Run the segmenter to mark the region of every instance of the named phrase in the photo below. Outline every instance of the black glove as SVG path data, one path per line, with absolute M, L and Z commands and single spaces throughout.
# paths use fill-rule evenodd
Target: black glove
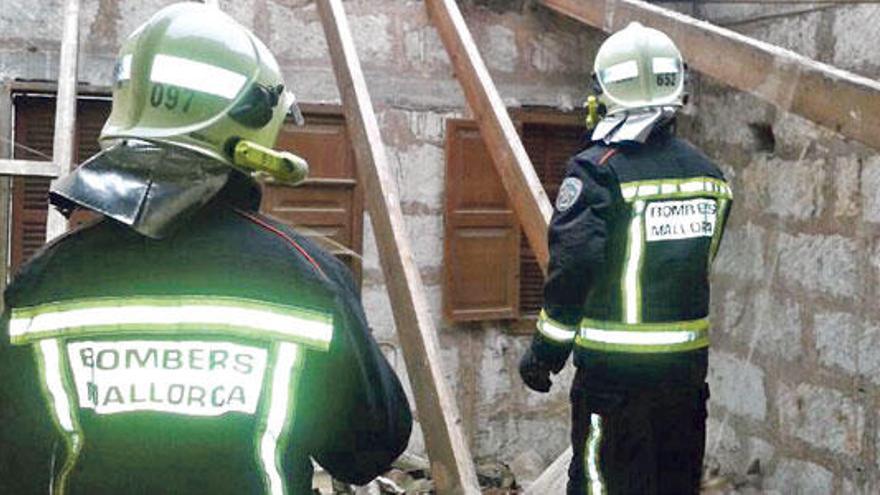
M 550 391 L 552 384 L 549 376 L 552 371 L 552 366 L 544 362 L 537 357 L 530 347 L 522 357 L 519 364 L 519 372 L 522 379 L 527 387 L 537 392 L 546 393 Z

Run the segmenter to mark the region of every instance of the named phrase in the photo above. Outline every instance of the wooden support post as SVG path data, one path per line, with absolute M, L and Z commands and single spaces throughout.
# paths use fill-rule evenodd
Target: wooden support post
M 9 252 L 9 236 L 10 232 L 9 221 L 12 178 L 4 176 L 0 171 L 0 292 L 5 291 L 8 275 L 7 261 Z M 0 161 L 13 158 L 12 129 L 13 118 L 12 91 L 10 81 L 0 81 Z M 0 311 L 2 311 L 3 301 L 0 297 Z
M 550 203 L 538 177 L 460 12 L 454 0 L 425 0 L 428 10 L 450 57 L 457 77 L 476 120 L 481 134 L 525 234 L 542 270 L 546 274 L 549 255 L 547 243 L 547 230 L 552 211 Z
M 723 83 L 768 101 L 786 112 L 791 112 L 876 149 L 880 149 L 880 82 L 827 65 L 778 47 L 676 12 L 637 0 L 538 0 L 544 6 L 588 25 L 610 32 L 616 31 L 635 21 L 662 31 L 671 37 L 681 50 L 690 67 Z
M 56 103 L 56 115 L 53 148 L 53 161 L 57 169 L 57 175 L 62 176 L 69 172 L 73 166 L 75 138 L 77 75 L 78 62 L 79 14 L 79 0 L 66 0 L 64 12 L 64 24 L 62 38 L 58 79 L 58 91 Z M 53 209 L 49 208 L 47 223 L 47 242 L 67 231 L 68 222 L 62 215 Z
M 423 430 L 436 488 L 439 494 L 479 494 L 480 490 L 470 452 L 462 431 L 462 421 L 453 394 L 443 378 L 436 329 L 432 322 L 423 286 L 408 240 L 395 179 L 391 172 L 366 84 L 357 56 L 341 0 L 318 0 L 318 6 L 328 44 L 360 175 L 364 180 L 369 212 L 374 229 L 381 262 L 392 305 L 393 313 L 415 397 L 418 416 Z

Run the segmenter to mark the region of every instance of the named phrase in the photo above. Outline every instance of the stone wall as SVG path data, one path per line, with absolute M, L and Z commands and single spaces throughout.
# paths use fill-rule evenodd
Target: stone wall
M 728 231 L 715 270 L 713 289 L 715 327 L 710 378 L 712 393 L 706 462 L 710 470 L 734 474 L 737 479 L 761 483 L 764 490 L 782 493 L 876 493 L 880 488 L 877 411 L 880 402 L 880 283 L 880 157 L 878 153 L 792 115 L 703 77 L 694 82 L 696 109 L 686 120 L 685 135 L 721 163 L 733 183 L 736 197 Z M 879 40 L 869 26 L 880 20 L 880 6 L 836 7 L 799 15 L 780 15 L 800 8 L 794 5 L 776 7 L 702 5 L 700 16 L 758 38 L 872 78 L 880 77 L 880 51 L 867 49 Z
M 880 463 L 877 410 L 880 405 L 880 220 L 880 158 L 877 153 L 709 79 L 695 77 L 692 104 L 683 114 L 682 133 L 720 163 L 732 181 L 737 198 L 714 278 L 713 303 L 716 325 L 711 363 L 712 394 L 707 453 L 709 470 L 748 479 L 782 493 L 874 493 L 880 490 Z M 445 118 L 468 115 L 439 36 L 428 21 L 423 2 L 412 0 L 354 0 L 345 2 L 400 189 L 403 211 L 440 334 L 444 369 L 456 393 L 474 453 L 480 459 L 529 464 L 549 463 L 567 443 L 569 368 L 548 397 L 526 392 L 516 375 L 516 362 L 529 339 L 512 336 L 505 323 L 451 325 L 440 317 L 443 227 Z M 602 36 L 523 2 L 476 1 L 460 3 L 492 73 L 508 106 L 539 105 L 571 110 L 582 102 L 592 57 Z M 830 6 L 797 16 L 784 13 L 813 6 L 705 5 L 694 14 L 867 76 L 880 77 L 877 25 L 880 6 Z M 321 28 L 311 0 L 225 0 L 221 7 L 257 32 L 279 57 L 286 75 L 303 102 L 335 102 L 338 98 Z M 52 79 L 56 78 L 62 0 L 7 0 L 0 14 L 0 78 Z M 116 49 L 125 35 L 169 0 L 83 0 L 81 81 L 108 85 Z M 370 224 L 364 223 L 364 303 L 376 336 L 397 368 L 405 375 Z M 423 449 L 421 435 L 416 434 L 411 448 Z

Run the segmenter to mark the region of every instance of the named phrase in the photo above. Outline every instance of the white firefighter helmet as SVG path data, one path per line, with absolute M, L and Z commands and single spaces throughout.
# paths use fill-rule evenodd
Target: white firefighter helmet
M 599 49 L 594 64 L 594 88 L 604 109 L 604 117 L 598 123 L 592 133 L 592 140 L 609 143 L 628 141 L 645 142 L 657 126 L 670 122 L 685 100 L 685 66 L 681 54 L 671 39 L 662 32 L 634 22 L 610 36 Z M 596 120 L 592 117 L 588 122 L 588 126 Z
M 672 40 L 661 31 L 646 27 L 634 21 L 623 29 L 613 34 L 601 45 L 594 62 L 594 73 L 601 92 L 600 99 L 605 105 L 609 116 L 623 111 L 670 106 L 682 107 L 684 97 L 684 63 L 680 52 Z

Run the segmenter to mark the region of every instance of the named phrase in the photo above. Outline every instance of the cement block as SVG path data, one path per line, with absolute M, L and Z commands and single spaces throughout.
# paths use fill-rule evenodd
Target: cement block
M 220 9 L 238 22 L 254 32 L 260 39 L 265 42 L 265 33 L 255 32 L 255 16 L 258 13 L 257 0 L 219 0 Z
M 119 38 L 117 43 L 121 44 L 134 30 L 151 17 L 158 11 L 166 6 L 177 3 L 175 0 L 119 0 L 117 8 L 118 12 L 118 18 L 113 20 L 117 22 L 116 31 Z M 57 32 L 60 40 L 60 27 Z M 56 16 L 60 20 L 62 16 Z
M 862 208 L 863 219 L 868 222 L 876 223 L 880 223 L 880 157 L 874 156 L 863 165 L 861 182 Z
M 709 471 L 725 473 L 739 472 L 743 470 L 742 461 L 743 445 L 733 427 L 727 422 L 723 422 L 723 415 L 713 415 L 708 418 L 706 424 L 706 458 L 705 463 Z
M 829 450 L 836 454 L 857 457 L 862 452 L 862 439 L 865 427 L 865 412 L 863 407 L 852 399 L 839 391 L 810 384 L 802 383 L 793 388 L 781 383 L 777 400 L 778 404 L 780 429 L 784 435 L 796 437 L 815 447 Z
M 407 119 L 411 133 L 418 139 L 427 142 L 441 146 L 445 143 L 444 139 L 447 119 L 456 117 L 459 114 L 453 113 L 441 113 L 429 111 L 411 111 L 406 113 Z
M 284 5 L 271 1 L 267 4 L 268 8 L 270 36 L 263 40 L 275 56 L 281 59 L 304 60 L 329 60 L 329 53 L 323 29 L 318 18 L 314 6 L 307 8 L 292 9 Z
M 437 211 L 443 208 L 443 196 L 445 188 L 445 169 L 444 150 L 438 146 L 426 144 L 391 151 L 394 164 L 397 173 L 400 197 L 401 202 L 409 202 L 422 204 Z
M 349 20 L 353 38 L 361 62 L 365 64 L 386 63 L 392 60 L 393 54 L 393 41 L 390 29 L 390 20 L 388 16 L 383 14 L 373 14 L 375 15 L 350 16 Z
M 758 345 L 758 352 L 788 360 L 798 359 L 802 354 L 801 332 L 803 325 L 800 315 L 801 306 L 796 300 L 781 297 L 772 291 L 762 289 L 756 293 L 752 302 L 753 308 L 752 332 L 756 332 L 750 339 L 750 345 Z
M 30 79 L 45 80 L 50 79 L 53 73 L 57 78 L 57 52 L 50 52 L 42 51 L 32 52 L 10 51 L 0 51 L 0 79 Z M 56 59 L 53 64 L 51 59 Z M 52 69 L 49 68 L 54 65 Z
M 746 448 L 746 468 L 751 467 L 755 462 L 759 465 L 762 473 L 766 471 L 776 452 L 774 445 L 759 437 L 750 437 L 745 440 Z
M 43 0 L 36 9 L 33 0 L 10 0 L 4 1 L 0 13 L 0 36 L 11 38 L 27 38 L 35 40 L 50 40 L 60 43 L 62 33 L 64 1 L 60 0 Z
M 752 202 L 757 199 L 756 207 L 784 218 L 799 220 L 805 220 L 819 217 L 822 213 L 825 201 L 822 193 L 825 177 L 824 160 L 784 160 L 759 154 L 745 171 L 743 177 L 746 201 Z
M 857 241 L 837 235 L 828 236 L 801 234 L 793 236 L 782 232 L 777 240 L 776 255 L 779 261 L 778 271 L 782 279 L 789 285 L 802 287 L 809 290 L 818 290 L 837 296 L 853 297 L 858 293 L 861 286 L 858 265 L 859 247 Z
M 853 217 L 857 216 L 860 210 L 860 159 L 855 156 L 843 156 L 836 158 L 833 168 L 835 202 L 834 215 L 837 217 Z
M 442 215 L 405 215 L 404 219 L 407 227 L 408 236 L 412 251 L 420 270 L 429 269 L 442 270 L 443 262 L 443 245 L 444 227 Z
M 813 463 L 791 458 L 781 459 L 774 471 L 764 482 L 764 488 L 778 490 L 782 493 L 793 495 L 826 495 L 832 492 L 833 475 L 831 471 L 819 465 Z
M 814 161 L 799 160 L 795 162 L 787 162 L 781 161 L 769 164 L 776 169 L 769 174 L 768 192 L 769 198 L 768 211 L 785 218 L 790 218 L 798 220 L 805 220 L 818 218 L 823 212 L 825 201 L 822 190 L 825 179 L 824 159 L 812 160 Z
M 857 358 L 860 351 L 859 342 L 859 330 L 860 324 L 858 318 L 854 314 L 837 312 L 815 314 L 814 328 L 819 362 L 827 366 L 837 367 L 854 374 L 857 370 Z
M 488 68 L 492 70 L 503 72 L 513 72 L 516 68 L 519 56 L 519 51 L 516 42 L 516 36 L 513 30 L 502 25 L 490 25 L 480 32 L 477 33 L 477 46 Z
M 507 337 L 499 332 L 484 333 L 482 353 L 479 362 L 474 364 L 479 367 L 478 380 L 478 388 L 476 392 L 476 399 L 478 410 L 487 411 L 491 416 L 503 412 L 509 412 L 512 405 L 509 398 L 513 384 L 513 373 L 508 364 L 510 348 Z
M 403 42 L 404 46 L 404 54 L 408 61 L 414 66 L 423 70 L 444 67 L 448 67 L 450 63 L 448 56 L 437 31 L 432 25 L 425 26 L 419 25 L 407 29 L 404 34 Z
M 748 223 L 741 227 L 733 227 L 726 230 L 713 268 L 715 273 L 732 276 L 748 281 L 758 281 L 764 279 L 768 275 L 764 260 L 765 240 L 767 236 L 766 230 L 760 226 L 752 223 Z
M 805 56 L 814 59 L 820 56 L 817 33 L 822 17 L 821 12 L 809 14 L 778 18 L 766 23 L 759 23 L 743 26 L 741 29 L 744 34 Z M 770 5 L 762 5 L 760 15 L 767 15 L 769 10 L 774 7 Z
M 764 371 L 756 365 L 747 362 L 736 355 L 725 352 L 712 352 L 710 356 L 709 382 L 711 389 L 711 404 L 721 406 L 731 413 L 758 421 L 763 421 L 767 414 L 767 399 L 764 384 Z
M 591 72 L 595 48 L 582 37 L 575 34 L 562 31 L 547 31 L 537 36 L 529 43 L 530 65 L 539 72 L 555 75 L 562 73 L 587 74 Z
M 859 352 L 857 356 L 857 366 L 859 374 L 865 377 L 875 384 L 880 386 L 880 325 L 875 321 L 865 322 L 865 327 L 860 336 L 858 342 Z
M 856 71 L 868 76 L 877 76 L 880 68 L 880 52 L 876 48 L 880 40 L 880 35 L 875 29 L 866 29 L 867 26 L 875 26 L 880 24 L 880 8 L 875 4 L 868 4 L 864 5 L 849 6 L 835 12 L 833 28 L 835 41 L 833 61 L 835 66 Z

